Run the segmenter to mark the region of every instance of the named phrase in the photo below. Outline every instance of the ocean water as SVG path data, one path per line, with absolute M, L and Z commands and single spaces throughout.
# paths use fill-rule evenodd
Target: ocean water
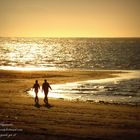
M 96 38 L 0 38 L 0 69 L 14 69 L 14 68 L 18 69 L 22 68 L 43 69 L 74 69 L 72 68 L 87 69 L 94 70 L 101 69 L 106 70 L 104 69 L 114 70 L 118 69 L 125 70 L 140 70 L 140 38 L 115 38 L 110 39 L 104 38 L 100 39 Z
M 103 80 L 96 80 L 86 81 L 74 83 L 68 83 L 60 85 L 52 85 L 53 89 L 48 96 L 55 98 L 59 98 L 71 100 L 80 100 L 94 102 L 100 102 L 115 103 L 140 105 L 140 38 L 0 38 L 0 69 L 25 70 L 48 70 L 75 69 L 84 70 L 82 69 L 91 70 L 127 70 L 128 72 L 124 79 L 124 75 L 121 75 L 119 79 L 116 78 Z M 29 95 L 34 96 L 32 88 L 29 92 L 28 90 Z M 43 97 L 43 92 L 42 94 L 40 90 L 40 97 Z

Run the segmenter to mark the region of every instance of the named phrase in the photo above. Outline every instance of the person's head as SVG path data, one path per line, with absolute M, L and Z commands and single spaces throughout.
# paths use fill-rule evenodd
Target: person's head
M 45 78 L 44 82 L 46 83 L 47 81 Z
M 35 83 L 38 83 L 38 80 L 36 80 Z

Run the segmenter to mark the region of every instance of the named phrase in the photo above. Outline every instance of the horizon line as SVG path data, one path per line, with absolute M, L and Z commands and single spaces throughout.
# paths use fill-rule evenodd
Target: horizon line
M 140 35 L 139 37 L 137 36 L 131 36 L 133 37 L 129 36 L 125 36 L 115 37 L 108 37 L 110 36 L 106 37 L 85 37 L 87 36 L 83 37 L 78 36 L 72 37 L 53 37 L 43 36 L 45 37 L 41 36 L 0 36 L 0 38 L 140 38 Z

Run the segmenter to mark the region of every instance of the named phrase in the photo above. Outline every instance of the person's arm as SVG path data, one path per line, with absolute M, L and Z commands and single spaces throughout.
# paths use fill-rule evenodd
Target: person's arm
M 51 86 L 49 84 L 49 88 L 52 90 Z

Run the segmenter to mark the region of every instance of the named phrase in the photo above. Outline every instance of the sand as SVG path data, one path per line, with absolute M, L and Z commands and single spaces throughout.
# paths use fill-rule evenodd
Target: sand
M 126 139 L 131 140 L 140 139 L 140 106 L 117 105 L 111 104 L 80 102 L 80 101 L 75 102 L 73 101 L 65 101 L 61 99 L 49 99 L 50 106 L 46 107 L 44 104 L 42 99 L 40 99 L 40 107 L 34 106 L 34 98 L 27 95 L 26 90 L 30 89 L 37 78 L 41 83 L 46 77 L 51 84 L 71 82 L 86 80 L 97 79 L 101 79 L 115 76 L 122 72 L 116 71 L 75 71 L 77 70 L 69 71 L 7 71 L 1 70 L 0 73 L 0 139 L 4 139 L 9 137 L 9 139 L 26 140 L 47 140 L 45 139 L 54 140 L 66 140 L 73 139 L 71 140 L 79 139 L 77 140 L 85 139 L 100 140 L 105 139 L 114 140 L 122 140 Z

